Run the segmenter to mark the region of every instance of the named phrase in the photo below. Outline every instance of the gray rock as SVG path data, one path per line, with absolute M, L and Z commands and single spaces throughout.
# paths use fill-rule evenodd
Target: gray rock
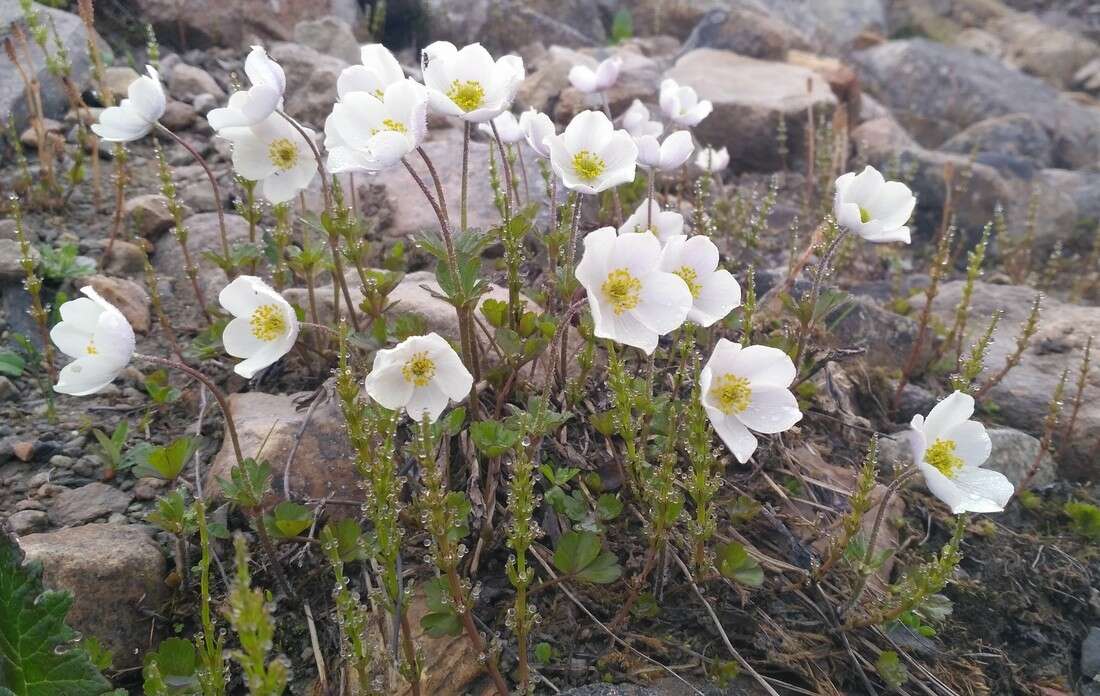
M 891 42 L 853 53 L 852 58 L 867 90 L 889 107 L 902 124 L 926 147 L 936 147 L 962 129 L 987 118 L 1014 113 L 1027 113 L 1054 136 L 1054 160 L 1057 165 L 1075 168 L 1096 163 L 1100 139 L 1100 119 L 1095 110 L 1078 103 L 1041 80 L 1008 67 L 996 60 L 961 49 L 921 39 L 911 39 Z
M 108 91 L 110 91 L 116 101 L 127 97 L 129 85 L 141 76 L 132 68 L 128 66 L 112 66 L 106 68 L 104 72 L 104 76 Z
M 813 49 L 813 43 L 796 28 L 763 10 L 752 7 L 731 7 L 727 10 L 714 10 L 702 18 L 684 44 L 681 53 L 698 48 L 712 48 L 732 51 L 741 55 L 766 60 L 784 60 L 789 49 Z M 712 22 L 705 19 L 713 17 Z
M 321 53 L 307 46 L 293 43 L 277 43 L 270 47 L 269 53 L 283 68 L 286 75 L 287 89 L 285 95 L 286 111 L 297 119 L 320 129 L 329 114 L 337 97 L 336 83 L 341 71 L 348 66 L 348 62 L 339 58 Z
M 454 42 L 459 46 L 478 41 L 495 53 L 517 50 L 536 38 L 547 44 L 558 44 L 568 46 L 587 46 L 604 44 L 607 37 L 597 4 L 587 0 L 469 0 L 465 2 L 454 2 L 450 0 L 426 0 L 423 4 L 430 19 L 429 35 Z
M 65 620 L 84 635 L 97 637 L 112 653 L 116 670 L 140 666 L 142 657 L 158 640 L 158 632 L 151 629 L 164 626 L 153 615 L 168 598 L 168 589 L 164 581 L 166 562 L 159 548 L 139 527 L 108 524 L 93 524 L 38 534 L 31 534 L 18 540 L 28 560 L 41 562 L 44 570 L 43 579 L 47 586 L 72 592 L 75 600 Z
M 340 59 L 350 64 L 360 63 L 360 44 L 356 39 L 351 27 L 347 22 L 336 17 L 327 16 L 317 19 L 300 22 L 294 26 L 294 41 L 320 52 Z
M 1082 644 L 1081 649 L 1080 669 L 1083 676 L 1091 678 L 1100 676 L 1100 627 L 1092 626 Z
M 987 29 L 1001 39 L 1005 47 L 1005 59 L 1025 71 L 1042 78 L 1060 88 L 1065 88 L 1071 85 L 1078 70 L 1100 55 L 1100 49 L 1095 42 L 1072 32 L 1055 27 L 1028 13 L 1014 13 L 987 25 Z
M 715 111 L 694 129 L 699 140 L 708 145 L 728 148 L 732 167 L 757 171 L 774 171 L 783 169 L 786 163 L 780 157 L 776 136 L 781 114 L 786 123 L 789 158 L 795 162 L 804 155 L 807 112 L 812 109 L 815 117 L 831 115 L 838 103 L 827 82 L 809 69 L 789 64 L 755 60 L 727 51 L 699 49 L 682 56 L 665 75 L 681 84 L 693 87 L 702 99 L 711 100 Z
M 92 287 L 106 300 L 120 310 L 137 333 L 146 333 L 150 327 L 150 297 L 143 286 L 129 279 L 100 275 L 95 275 L 86 279 L 88 284 Z
M 1100 334 L 1100 308 L 1062 303 L 1048 297 L 1044 300 L 1038 330 L 1016 366 L 989 392 L 985 402 L 996 406 L 998 416 L 1005 424 L 1036 436 L 1040 435 L 1053 393 L 1064 369 L 1071 370 L 1064 398 L 1066 411 L 1073 408 L 1076 377 L 1088 337 Z M 987 353 L 986 368 L 978 379 L 984 381 L 1002 369 L 1006 359 L 1015 349 L 1017 337 L 1029 312 L 1036 292 L 1031 288 L 975 282 L 965 344 L 970 345 L 987 327 L 987 319 L 999 310 L 1005 311 Z M 1094 476 L 1094 456 L 1100 424 L 1100 402 L 1093 397 L 1100 380 L 1094 371 L 1086 382 L 1086 389 L 1072 434 L 1068 438 L 1060 430 L 1054 442 L 1060 475 L 1072 479 Z M 934 314 L 944 323 L 951 324 L 964 285 L 964 281 L 953 281 L 943 285 L 933 304 Z
M 197 107 L 182 101 L 174 100 L 169 100 L 164 114 L 159 121 L 166 127 L 175 132 L 181 131 L 191 127 L 197 121 Z M 196 104 L 206 100 L 202 97 L 209 97 L 216 106 L 217 100 L 213 95 L 200 95 L 192 101 Z
M 18 391 L 13 382 L 7 376 L 0 376 L 0 401 L 7 401 L 19 396 Z
M 79 488 L 67 489 L 56 498 L 50 510 L 50 520 L 58 526 L 68 526 L 85 523 L 107 515 L 112 512 L 123 512 L 132 500 L 132 495 L 110 486 L 96 481 Z
M 172 226 L 174 219 L 168 208 L 168 199 L 160 194 L 144 194 L 128 199 L 124 206 L 124 211 L 134 230 L 144 237 L 152 238 L 166 231 Z M 190 216 L 191 211 L 185 207 L 184 212 L 184 217 Z
M 116 239 L 113 243 L 105 269 L 108 273 L 116 275 L 131 275 L 143 272 L 146 257 L 142 248 L 133 243 L 127 241 Z M 107 245 L 105 242 L 101 247 L 106 254 Z
M 39 510 L 28 509 L 15 512 L 8 517 L 8 521 L 16 535 L 23 536 L 37 532 L 40 532 L 48 528 L 49 522 L 47 514 Z
M 90 62 L 84 25 L 75 14 L 33 3 L 32 9 L 38 13 L 44 26 L 55 26 L 58 35 L 68 54 L 73 67 L 72 74 L 80 89 L 84 89 L 91 83 Z M 0 114 L 11 114 L 15 121 L 16 130 L 20 131 L 27 125 L 29 114 L 24 86 L 18 70 L 11 65 L 6 55 L 0 52 Z M 29 68 L 39 81 L 44 110 L 47 117 L 60 117 L 68 110 L 70 105 L 60 81 L 51 75 L 47 68 L 45 57 L 35 44 L 31 46 L 32 62 Z M 0 27 L 6 28 L 13 22 L 23 22 L 23 14 L 19 2 L 7 1 L 0 4 Z M 109 63 L 110 49 L 97 34 L 95 40 Z
M 151 23 L 163 41 L 177 45 L 182 41 L 184 47 L 206 48 L 213 45 L 231 48 L 244 48 L 243 44 L 251 35 L 266 40 L 288 40 L 292 38 L 292 29 L 299 21 L 334 15 L 354 25 L 360 14 L 356 0 L 282 0 L 276 3 L 269 0 L 190 0 L 182 4 L 177 0 L 134 0 L 143 19 Z
M 167 81 L 168 92 L 175 98 L 184 101 L 190 101 L 201 94 L 209 94 L 220 100 L 226 97 L 225 92 L 215 79 L 207 72 L 201 68 L 183 63 L 179 63 L 173 70 Z
M 1026 114 L 1011 114 L 983 120 L 971 126 L 949 139 L 941 146 L 940 150 L 968 156 L 972 154 L 989 153 L 1025 159 L 1033 163 L 1039 168 L 1051 167 L 1053 144 L 1046 130 L 1036 119 Z
M 13 239 L 0 239 L 0 282 L 7 281 L 21 281 L 26 277 L 21 264 L 21 253 L 19 241 Z M 36 260 L 40 257 L 37 249 L 31 245 L 30 250 L 32 258 Z
M 853 296 L 848 304 L 842 307 L 825 321 L 830 325 L 839 346 L 847 348 L 858 347 L 866 350 L 862 357 L 868 364 L 889 370 L 901 368 L 907 359 L 918 332 L 917 324 L 914 320 L 886 309 L 867 297 Z M 918 370 L 931 358 L 933 346 L 931 341 L 926 341 L 917 362 Z

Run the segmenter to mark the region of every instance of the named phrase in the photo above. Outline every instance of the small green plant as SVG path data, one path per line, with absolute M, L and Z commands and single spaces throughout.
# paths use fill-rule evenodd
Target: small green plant
M 200 439 L 192 436 L 185 436 L 175 439 L 167 445 L 138 448 L 134 455 L 135 461 L 134 474 L 141 476 L 151 476 L 170 481 L 175 480 L 183 470 L 187 463 L 197 450 L 200 444 Z
M 1080 536 L 1093 542 L 1100 541 L 1100 507 L 1089 503 L 1078 501 L 1070 501 L 1065 504 L 1063 510 L 1070 519 L 1071 523 L 1071 529 Z
M 92 434 L 96 439 L 102 455 L 106 461 L 108 473 L 116 471 L 124 466 L 124 450 L 129 433 L 129 425 L 127 420 L 121 420 L 109 437 L 103 430 L 97 428 L 93 429 Z
M 749 555 L 744 546 L 735 542 L 719 546 L 717 557 L 717 564 L 719 571 L 723 576 L 750 587 L 760 587 L 764 581 L 764 573 L 758 562 Z
M 898 689 L 908 681 L 909 675 L 906 667 L 901 662 L 897 653 L 893 651 L 883 651 L 878 657 L 875 663 L 876 670 L 885 683 L 892 689 Z
M 623 8 L 616 12 L 612 20 L 612 24 L 609 37 L 611 45 L 616 45 L 630 38 L 634 35 L 634 28 L 633 15 L 629 9 Z
M 243 670 L 246 684 L 252 696 L 278 696 L 283 693 L 289 674 L 287 662 L 282 656 L 268 661 L 274 635 L 274 624 L 271 614 L 271 597 L 265 590 L 252 587 L 245 542 L 242 536 L 237 536 L 235 540 L 236 576 L 230 590 L 225 616 L 238 637 L 239 648 L 230 651 L 229 655 Z
M 558 543 L 553 556 L 553 563 L 560 572 L 570 577 L 597 584 L 606 584 L 616 581 L 621 575 L 621 569 L 615 556 L 611 551 L 604 550 L 599 536 L 593 533 L 571 531 L 563 535 Z
M 66 242 L 56 249 L 47 245 L 39 245 L 39 251 L 40 255 L 39 268 L 43 277 L 47 280 L 58 282 L 85 277 L 95 273 L 95 263 L 89 259 L 79 256 L 79 251 L 76 243 Z

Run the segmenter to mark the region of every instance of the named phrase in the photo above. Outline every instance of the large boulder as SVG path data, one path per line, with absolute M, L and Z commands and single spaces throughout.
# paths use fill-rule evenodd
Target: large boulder
M 274 483 L 270 501 L 281 500 L 284 495 L 284 471 L 287 471 L 291 499 L 320 501 L 326 498 L 361 499 L 353 453 L 346 434 L 346 425 L 338 399 L 323 394 L 311 414 L 304 400 L 310 393 L 279 395 L 255 392 L 233 394 L 229 396 L 229 408 L 235 422 L 243 456 L 266 461 L 272 466 Z M 206 495 L 219 496 L 221 491 L 220 479 L 229 480 L 233 469 L 237 464 L 230 439 L 227 435 L 206 476 Z M 354 511 L 346 508 L 333 508 L 336 514 Z M 296 446 L 294 457 L 288 466 L 289 456 Z
M 1067 391 L 1063 397 L 1067 411 L 1073 408 L 1076 376 L 1082 361 L 1084 348 L 1090 336 L 1100 335 L 1100 308 L 1061 303 L 1048 297 L 1044 301 L 1037 333 L 1032 338 L 1019 363 L 989 392 L 985 403 L 995 405 L 998 418 L 1008 425 L 1036 436 L 1040 435 L 1056 387 L 1064 370 L 1069 369 L 1070 375 Z M 995 285 L 975 282 L 964 345 L 970 345 L 986 330 L 988 318 L 998 311 L 1004 312 L 987 353 L 985 369 L 979 379 L 983 382 L 1004 368 L 1006 358 L 1014 352 L 1021 327 L 1029 313 L 1036 291 L 1024 286 Z M 1060 430 L 1055 440 L 1057 461 L 1062 475 L 1072 478 L 1095 476 L 1095 450 L 1100 430 L 1100 402 L 1094 396 L 1100 381 L 1094 369 L 1089 376 L 1074 429 L 1069 438 Z M 949 326 L 952 322 L 965 282 L 954 281 L 943 285 L 933 304 L 935 316 Z
M 852 55 L 865 88 L 890 108 L 903 125 L 926 147 L 937 147 L 959 131 L 987 118 L 1014 113 L 1029 114 L 1054 138 L 1054 159 L 1056 166 L 1076 168 L 1095 164 L 1100 148 L 1100 110 L 1084 106 L 1043 81 L 1013 69 L 994 59 L 923 39 L 888 42 Z
M 83 24 L 77 15 L 31 2 L 31 7 L 46 27 L 53 27 L 68 54 L 72 67 L 73 78 L 82 89 L 91 84 L 90 60 L 86 32 Z M 39 82 L 45 116 L 59 118 L 67 112 L 70 106 L 61 82 L 48 71 L 45 55 L 29 37 L 31 60 L 27 65 L 25 56 L 19 55 L 23 65 Z M 8 113 L 14 118 L 16 131 L 21 132 L 28 123 L 29 112 L 27 107 L 25 87 L 18 70 L 11 63 L 6 53 L 0 53 L 0 114 L 6 121 Z M 16 22 L 23 24 L 26 31 L 23 13 L 19 2 L 8 0 L 0 4 L 0 34 L 8 34 L 9 25 Z M 100 50 L 109 56 L 109 47 L 96 35 L 95 39 Z
M 127 669 L 140 666 L 143 655 L 158 642 L 156 627 L 164 625 L 155 616 L 169 596 L 165 581 L 166 563 L 161 550 L 140 527 L 111 524 L 92 524 L 20 537 L 19 542 L 28 560 L 41 562 L 43 566 L 43 581 L 49 587 L 73 592 L 74 602 L 66 619 L 69 624 L 87 636 L 94 636 L 112 653 L 114 669 Z
M 806 125 L 809 111 L 817 118 L 831 116 L 838 103 L 826 80 L 816 73 L 804 67 L 782 63 L 757 60 L 726 51 L 710 49 L 699 49 L 683 55 L 665 75 L 681 84 L 693 87 L 702 99 L 711 100 L 715 110 L 694 129 L 700 141 L 709 145 L 728 148 L 733 168 L 757 171 L 777 171 L 785 168 L 776 135 L 782 117 L 786 125 L 789 159 L 796 162 L 806 154 Z
M 536 39 L 548 44 L 553 43 L 568 46 L 586 46 L 604 44 L 607 38 L 597 4 L 587 0 L 465 0 L 459 3 L 452 0 L 423 0 L 430 24 L 429 36 L 450 41 L 459 46 L 478 41 L 494 52 L 514 51 Z
M 341 71 L 348 66 L 348 62 L 334 56 L 322 53 L 308 46 L 296 43 L 277 43 L 270 47 L 270 56 L 283 67 L 286 77 L 285 109 L 290 115 L 320 131 L 337 98 L 336 84 Z
M 334 16 L 326 16 L 316 19 L 300 22 L 294 28 L 294 41 L 307 46 L 322 53 L 336 57 L 350 64 L 360 62 L 361 57 L 360 46 L 348 22 Z
M 1001 39 L 1005 47 L 1004 56 L 1006 60 L 1027 72 L 1042 78 L 1060 88 L 1066 88 L 1071 85 L 1078 70 L 1100 55 L 1100 47 L 1093 41 L 1068 31 L 1055 27 L 1028 13 L 1015 13 L 988 24 L 986 28 Z
M 58 495 L 49 512 L 51 521 L 58 526 L 65 526 L 86 523 L 101 517 L 105 517 L 112 513 L 121 513 L 126 510 L 133 497 L 131 494 L 109 485 L 98 482 L 93 482 L 77 488 L 67 489 Z
M 1051 166 L 1053 157 L 1053 143 L 1047 131 L 1033 116 L 1022 113 L 992 117 L 978 122 L 950 138 L 941 146 L 941 150 L 967 156 L 989 153 L 1002 156 L 1023 159 L 1041 168 Z
M 294 26 L 300 21 L 333 15 L 353 24 L 357 21 L 359 14 L 358 4 L 353 0 L 246 0 L 227 2 L 223 0 L 135 0 L 135 4 L 144 21 L 152 24 L 161 40 L 182 48 L 203 48 L 214 46 L 237 48 L 252 35 L 267 40 L 291 40 Z

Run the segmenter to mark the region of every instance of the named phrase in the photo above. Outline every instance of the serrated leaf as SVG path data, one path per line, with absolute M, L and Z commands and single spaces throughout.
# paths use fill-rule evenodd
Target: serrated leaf
M 289 501 L 282 501 L 274 508 L 273 517 L 274 528 L 281 537 L 295 537 L 308 528 L 312 521 L 312 510 L 302 505 Z
M 84 650 L 73 643 L 78 635 L 64 621 L 73 600 L 69 592 L 45 590 L 41 583 L 41 564 L 34 562 L 22 565 L 22 554 L 14 540 L 5 535 L 0 535 L 0 673 L 5 681 L 0 693 L 10 696 L 100 696 L 111 689 L 111 685 L 97 670 Z
M 622 574 L 615 555 L 608 551 L 601 551 L 602 544 L 600 538 L 595 533 L 571 531 L 561 536 L 553 557 L 554 565 L 563 573 L 580 579 L 599 584 L 614 582 Z

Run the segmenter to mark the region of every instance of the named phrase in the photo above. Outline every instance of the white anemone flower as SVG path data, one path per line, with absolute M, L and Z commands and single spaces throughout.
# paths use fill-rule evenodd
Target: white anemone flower
M 418 147 L 426 138 L 428 97 L 422 85 L 409 78 L 387 86 L 381 100 L 371 93 L 359 91 L 347 93 L 335 106 L 325 125 L 325 146 L 328 151 L 327 169 L 334 173 L 359 171 L 376 172 L 394 165 Z
M 657 137 L 652 135 L 646 135 L 635 138 L 635 143 L 638 149 L 638 165 L 647 169 L 655 169 L 659 171 L 669 171 L 677 169 L 689 159 L 694 149 L 694 144 L 689 131 L 681 130 L 668 135 L 662 142 L 658 142 Z
M 549 144 L 551 167 L 567 188 L 585 194 L 595 194 L 621 184 L 634 181 L 638 149 L 629 134 L 622 130 L 616 130 L 608 117 L 601 112 L 586 110 L 577 114 L 562 133 L 545 140 Z
M 262 195 L 272 204 L 282 203 L 292 200 L 297 193 L 309 186 L 317 172 L 317 164 L 312 149 L 301 133 L 280 116 L 273 114 L 254 126 L 226 128 L 217 134 L 232 143 L 232 161 L 235 172 L 245 179 L 260 182 Z M 315 141 L 313 130 L 303 128 L 309 138 Z
M 705 171 L 711 173 L 718 173 L 723 171 L 728 167 L 730 160 L 729 154 L 726 147 L 716 150 L 711 147 L 706 147 L 699 151 L 696 157 L 695 162 L 696 166 Z
M 663 246 L 674 236 L 682 235 L 684 227 L 684 216 L 678 212 L 669 210 L 661 210 L 657 202 L 647 198 L 639 206 L 626 220 L 619 229 L 619 234 L 636 233 L 641 232 L 654 234 Z
M 1015 491 L 1014 487 L 1003 474 L 981 467 L 991 453 L 991 441 L 983 425 L 979 422 L 970 419 L 974 411 L 974 398 L 960 391 L 956 391 L 931 409 L 927 417 L 918 414 L 913 417 L 909 437 L 914 459 L 930 491 L 951 508 L 953 514 L 968 512 L 1001 512 Z
M 419 421 L 426 416 L 430 422 L 436 422 L 451 400 L 459 402 L 468 397 L 473 384 L 473 378 L 455 351 L 445 339 L 433 332 L 426 335 L 410 337 L 391 349 L 382 349 L 376 352 L 371 372 L 365 378 L 365 390 L 372 399 L 387 409 L 394 410 L 404 409 L 410 418 Z
M 590 94 L 606 91 L 617 81 L 623 64 L 622 58 L 618 56 L 613 56 L 599 63 L 595 70 L 580 64 L 573 66 L 568 74 L 568 78 L 573 87 L 583 93 Z
M 129 142 L 137 140 L 148 134 L 155 126 L 166 110 L 166 97 L 157 72 L 152 66 L 147 66 L 147 75 L 137 78 L 128 87 L 128 97 L 117 106 L 107 108 L 100 115 L 98 122 L 92 125 L 92 131 L 103 140 L 111 142 Z
M 511 54 L 494 61 L 489 52 L 478 43 L 468 45 L 459 50 L 451 42 L 437 41 L 423 49 L 422 57 L 426 64 L 423 71 L 424 82 L 429 91 L 431 108 L 440 113 L 458 117 L 465 121 L 479 123 L 488 121 L 510 107 L 516 92 L 525 75 L 522 59 Z
M 75 359 L 60 371 L 54 390 L 60 393 L 76 396 L 88 395 L 102 390 L 129 364 L 135 349 L 135 338 L 133 329 L 120 310 L 105 300 L 90 285 L 80 289 L 86 296 L 63 303 L 59 309 L 61 320 L 50 330 L 50 338 L 61 352 Z
M 647 233 L 631 233 L 618 235 L 613 227 L 605 227 L 585 235 L 583 256 L 575 271 L 576 277 L 586 290 L 594 324 L 594 335 L 638 348 L 647 354 L 652 354 L 660 337 L 674 330 L 683 324 L 692 306 L 692 293 L 681 276 L 660 270 L 660 243 L 655 236 Z
M 291 350 L 296 342 L 300 327 L 294 309 L 280 294 L 256 276 L 238 276 L 219 292 L 219 303 L 235 317 L 226 325 L 222 335 L 223 346 L 229 355 L 244 359 L 234 366 L 234 372 L 247 379 L 251 379 L 255 373 L 279 360 Z
M 899 241 L 910 244 L 910 231 L 907 225 L 916 204 L 916 198 L 906 184 L 896 181 L 885 181 L 883 176 L 875 168 L 868 165 L 858 175 L 852 171 L 839 177 L 835 183 L 834 215 L 839 225 L 870 242 L 888 242 Z
M 508 145 L 517 143 L 525 138 L 525 134 L 516 117 L 511 111 L 505 111 L 491 120 L 491 123 L 496 126 L 497 132 L 503 144 Z M 492 128 L 489 123 L 479 123 L 478 130 L 492 138 L 494 137 Z
M 387 87 L 395 83 L 402 82 L 405 78 L 404 72 L 397 60 L 389 50 L 381 44 L 369 44 L 361 47 L 361 64 L 349 66 L 342 71 L 337 80 L 337 90 L 338 98 L 343 99 L 346 94 L 353 92 L 367 92 L 381 99 Z
M 659 94 L 659 102 L 664 115 L 674 123 L 681 126 L 692 127 L 697 125 L 713 111 L 713 104 L 708 100 L 700 100 L 695 90 L 688 86 L 681 86 L 675 80 L 668 78 L 661 82 Z
M 721 338 L 700 374 L 701 401 L 715 430 L 740 463 L 746 463 L 758 447 L 758 442 L 752 431 L 768 434 L 783 432 L 802 419 L 796 398 L 789 388 L 797 373 L 791 358 L 783 350 L 761 345 L 746 346 Z
M 686 319 L 704 327 L 708 327 L 723 319 L 735 308 L 741 305 L 741 288 L 729 271 L 719 268 L 719 249 L 706 235 L 685 236 L 677 235 L 669 239 L 662 250 L 660 265 L 661 270 L 674 273 L 683 279 L 693 296 L 693 303 Z
M 636 139 L 645 136 L 659 136 L 664 130 L 662 123 L 650 119 L 650 111 L 640 100 L 634 99 L 630 106 L 623 114 L 621 118 L 621 127 Z
M 550 159 L 550 150 L 546 140 L 556 135 L 556 128 L 549 116 L 536 110 L 532 107 L 519 116 L 519 125 L 528 144 L 539 158 Z
M 219 131 L 225 128 L 251 126 L 260 123 L 274 113 L 280 106 L 286 86 L 285 74 L 282 67 L 268 56 L 264 48 L 260 46 L 253 46 L 245 61 L 244 70 L 251 84 L 250 89 L 233 92 L 226 107 L 214 109 L 206 117 L 212 129 Z

